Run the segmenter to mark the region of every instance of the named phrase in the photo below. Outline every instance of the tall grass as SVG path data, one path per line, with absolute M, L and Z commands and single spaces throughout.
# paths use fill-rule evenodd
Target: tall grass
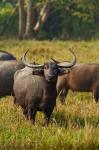
M 91 93 L 76 93 L 76 95 L 70 91 L 66 99 L 66 104 L 64 105 L 61 104 L 59 98 L 57 98 L 57 103 L 56 107 L 53 112 L 49 126 L 47 128 L 42 125 L 43 121 L 43 117 L 42 113 L 37 113 L 36 123 L 33 127 L 31 121 L 27 121 L 22 112 L 21 108 L 14 105 L 13 102 L 13 97 L 0 98 L 0 149 L 10 150 L 11 149 L 24 149 L 42 150 L 40 149 L 47 150 L 64 150 L 71 149 L 75 150 L 77 149 L 84 150 L 88 149 L 89 150 L 99 150 L 99 104 L 96 104 L 93 99 Z M 21 58 L 23 53 L 28 49 L 32 49 L 29 55 L 29 59 L 36 62 L 41 63 L 49 59 L 51 56 L 60 61 L 67 60 L 71 60 L 70 52 L 69 54 L 68 49 L 74 46 L 74 50 L 77 57 L 78 63 L 99 63 L 99 41 L 70 41 L 63 41 L 65 42 L 59 41 L 32 41 L 4 40 L 0 40 L 0 49 L 2 49 L 12 53 L 19 59 Z

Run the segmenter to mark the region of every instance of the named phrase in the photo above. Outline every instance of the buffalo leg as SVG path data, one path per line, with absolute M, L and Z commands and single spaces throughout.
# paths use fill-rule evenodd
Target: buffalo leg
M 48 126 L 52 112 L 54 108 L 55 104 L 55 102 L 52 107 L 47 107 L 44 112 L 45 116 L 45 120 L 44 125 L 47 126 Z M 53 99 L 53 101 L 54 101 L 54 100 Z
M 64 104 L 65 104 L 65 98 L 66 98 L 68 93 L 68 89 L 64 88 L 64 90 L 63 88 L 59 96 L 60 98 L 61 103 Z
M 23 113 L 28 120 L 28 113 L 27 109 L 23 109 Z
M 16 99 L 14 95 L 14 104 L 16 104 Z
M 97 103 L 99 99 L 99 95 L 95 93 L 94 94 L 94 98 L 96 103 Z
M 34 125 L 35 121 L 36 111 L 31 108 L 28 108 L 28 110 L 26 109 L 23 110 L 23 114 L 25 115 L 28 120 L 32 120 L 32 121 Z
M 99 87 L 95 88 L 93 92 L 94 98 L 96 102 L 97 103 L 99 99 Z
M 35 123 L 36 111 L 37 110 L 33 110 L 32 113 L 32 119 L 33 125 Z
M 99 96 L 94 95 L 95 102 L 97 103 L 99 98 L 97 97 Z
M 44 125 L 47 126 L 48 126 L 50 120 L 51 114 L 52 113 L 45 113 L 45 118 Z
M 32 120 L 32 108 L 30 108 L 32 107 L 28 108 L 27 117 L 28 115 L 28 120 Z

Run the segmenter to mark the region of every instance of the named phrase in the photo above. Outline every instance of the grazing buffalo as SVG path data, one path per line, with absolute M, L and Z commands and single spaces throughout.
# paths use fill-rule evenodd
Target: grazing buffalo
M 98 102 L 99 96 L 99 64 L 78 64 L 74 66 L 70 69 L 70 70 L 69 74 L 64 75 L 62 76 L 58 76 L 57 89 L 58 94 L 60 93 L 61 102 L 64 103 L 65 101 L 65 97 L 67 96 L 69 88 L 70 89 L 73 91 L 88 92 L 92 92 L 94 97 L 95 101 Z M 61 94 L 60 92 L 61 90 Z
M 3 61 L 8 60 L 16 60 L 16 58 L 11 54 L 5 51 L 1 50 L 0 51 L 0 61 L 1 61 L 5 60 Z
M 14 103 L 21 106 L 23 110 L 23 112 L 29 120 L 30 119 L 34 124 L 35 120 L 36 112 L 39 111 L 43 112 L 45 116 L 45 125 L 48 125 L 49 121 L 51 115 L 53 110 L 56 103 L 56 99 L 57 95 L 56 86 L 57 78 L 59 74 L 63 74 L 65 68 L 70 68 L 74 66 L 76 62 L 76 58 L 73 52 L 72 51 L 73 57 L 73 61 L 67 65 L 65 62 L 61 64 L 62 63 L 57 64 L 57 63 L 53 61 L 49 61 L 43 64 L 39 65 L 30 64 L 27 62 L 26 61 L 26 56 L 27 52 L 26 52 L 23 58 L 23 63 L 28 67 L 26 67 L 23 69 L 17 71 L 14 76 L 14 84 L 13 88 L 14 94 Z
M 21 61 L 13 60 L 11 61 L 0 61 L 0 97 L 7 96 L 11 95 L 12 93 L 14 78 L 14 73 L 19 69 L 21 69 L 25 67 L 25 66 Z

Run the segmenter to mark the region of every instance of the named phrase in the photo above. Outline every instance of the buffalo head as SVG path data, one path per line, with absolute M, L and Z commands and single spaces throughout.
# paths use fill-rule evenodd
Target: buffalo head
M 66 72 L 66 68 L 68 69 L 72 67 L 76 64 L 76 57 L 73 51 L 71 49 L 70 52 L 72 53 L 73 57 L 73 59 L 71 63 L 63 62 L 61 63 L 52 58 L 47 62 L 46 62 L 43 64 L 34 64 L 36 63 L 31 64 L 26 61 L 26 55 L 29 50 L 27 51 L 26 51 L 24 55 L 22 61 L 23 59 L 23 63 L 27 66 L 31 68 L 33 68 L 33 74 L 43 75 L 45 77 L 46 81 L 51 82 L 53 82 L 57 80 L 58 75 L 63 74 L 67 73 Z

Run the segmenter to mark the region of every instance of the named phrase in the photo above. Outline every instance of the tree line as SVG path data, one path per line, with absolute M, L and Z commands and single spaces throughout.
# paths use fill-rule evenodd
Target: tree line
M 2 36 L 3 32 L 6 36 L 6 30 L 10 35 L 9 31 L 9 27 L 13 32 L 13 35 L 17 35 L 19 39 L 51 39 L 55 38 L 62 39 L 80 38 L 87 39 L 97 37 L 99 37 L 99 0 L 47 0 L 3 0 L 0 2 L 0 6 L 1 12 L 5 7 L 5 9 L 4 13 L 0 13 L 0 21 L 2 25 L 0 23 L 0 31 Z M 6 9 L 8 9 L 9 7 L 10 6 L 9 17 L 7 17 Z

